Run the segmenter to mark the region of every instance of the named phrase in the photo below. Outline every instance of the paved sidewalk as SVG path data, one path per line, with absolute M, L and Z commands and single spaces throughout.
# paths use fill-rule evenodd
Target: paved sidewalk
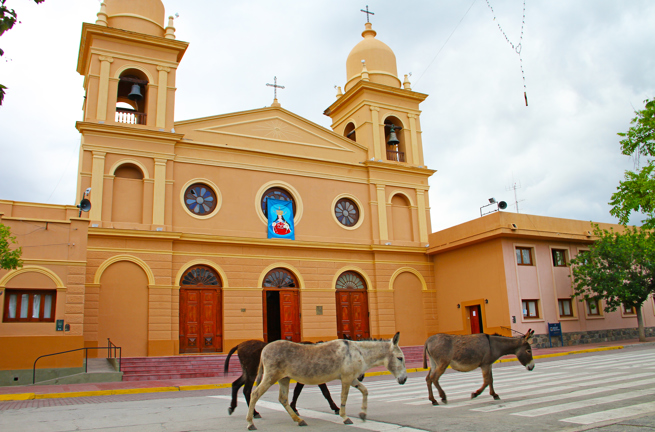
M 218 377 L 177 379 L 153 381 L 138 381 L 58 385 L 36 385 L 0 387 L 0 401 L 9 401 L 43 399 L 129 394 L 180 391 L 205 390 L 230 387 L 236 377 Z M 655 345 L 655 338 L 650 338 L 646 343 L 639 343 L 638 339 L 563 347 L 543 348 L 533 348 L 533 355 L 535 359 L 613 350 L 620 350 L 634 347 Z M 390 374 L 382 367 L 369 370 L 366 374 L 367 377 Z M 408 373 L 412 373 L 425 371 L 420 363 L 406 364 Z M 515 356 L 504 356 L 499 362 L 517 361 Z

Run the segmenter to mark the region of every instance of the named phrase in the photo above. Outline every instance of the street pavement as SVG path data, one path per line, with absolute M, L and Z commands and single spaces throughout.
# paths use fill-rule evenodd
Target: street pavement
M 479 370 L 468 373 L 449 371 L 439 379 L 450 400 L 447 405 L 433 406 L 428 402 L 424 371 L 411 372 L 407 384 L 400 386 L 391 376 L 371 374 L 363 381 L 369 390 L 368 421 L 362 422 L 357 416 L 362 397 L 357 390 L 351 389 L 346 410 L 355 424 L 344 427 L 339 417 L 332 413 L 317 387 L 306 386 L 297 407 L 311 429 L 319 431 L 343 431 L 346 427 L 354 430 L 387 431 L 565 431 L 597 430 L 604 432 L 626 431 L 633 432 L 655 431 L 655 343 L 640 344 L 623 342 L 622 345 L 610 344 L 535 351 L 537 367 L 531 373 L 514 360 L 494 365 L 494 384 L 501 401 L 494 401 L 486 391 L 476 399 L 470 400 L 470 393 L 481 385 L 482 379 Z M 104 383 L 125 386 L 112 389 L 80 390 L 83 385 L 67 386 L 36 386 L 29 388 L 13 388 L 14 394 L 3 388 L 0 396 L 10 400 L 0 402 L 0 432 L 77 431 L 222 431 L 245 430 L 247 408 L 241 392 L 236 412 L 230 417 L 227 412 L 230 396 L 229 377 L 227 383 L 167 382 L 156 386 L 151 382 L 125 383 Z M 254 422 L 261 431 L 287 431 L 296 426 L 277 400 L 277 388 L 273 386 L 256 406 L 263 418 Z M 339 402 L 340 386 L 333 382 L 329 387 L 335 401 Z

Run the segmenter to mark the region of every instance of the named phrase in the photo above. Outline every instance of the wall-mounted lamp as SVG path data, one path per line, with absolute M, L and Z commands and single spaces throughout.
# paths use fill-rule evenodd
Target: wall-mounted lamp
M 457 308 L 460 309 L 460 304 L 457 304 Z
M 488 304 L 488 299 L 485 299 L 485 304 Z

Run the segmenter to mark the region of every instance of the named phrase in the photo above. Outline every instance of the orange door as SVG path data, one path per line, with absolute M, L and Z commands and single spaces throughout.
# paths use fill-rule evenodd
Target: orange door
M 281 338 L 284 339 L 296 342 L 300 342 L 300 326 L 299 311 L 298 290 L 281 290 L 280 293 L 281 327 Z
M 220 315 L 221 307 L 221 298 L 219 289 L 184 289 L 180 289 L 180 328 L 179 333 L 180 353 L 222 352 L 222 324 Z
M 355 340 L 365 339 L 370 337 L 368 314 L 367 291 L 342 290 L 338 290 L 336 294 L 337 308 L 337 326 L 338 338 L 349 338 Z

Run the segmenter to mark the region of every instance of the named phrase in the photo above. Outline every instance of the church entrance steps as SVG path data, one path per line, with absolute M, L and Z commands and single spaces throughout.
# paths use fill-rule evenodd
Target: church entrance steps
M 223 371 L 226 354 L 218 354 L 216 355 L 188 355 L 157 357 L 137 357 L 123 358 L 121 368 L 123 375 L 123 381 L 140 381 L 212 377 L 223 377 Z M 422 363 L 423 346 L 401 347 L 405 355 L 406 364 Z M 237 352 L 230 357 L 230 366 L 227 376 L 236 378 L 242 374 Z

